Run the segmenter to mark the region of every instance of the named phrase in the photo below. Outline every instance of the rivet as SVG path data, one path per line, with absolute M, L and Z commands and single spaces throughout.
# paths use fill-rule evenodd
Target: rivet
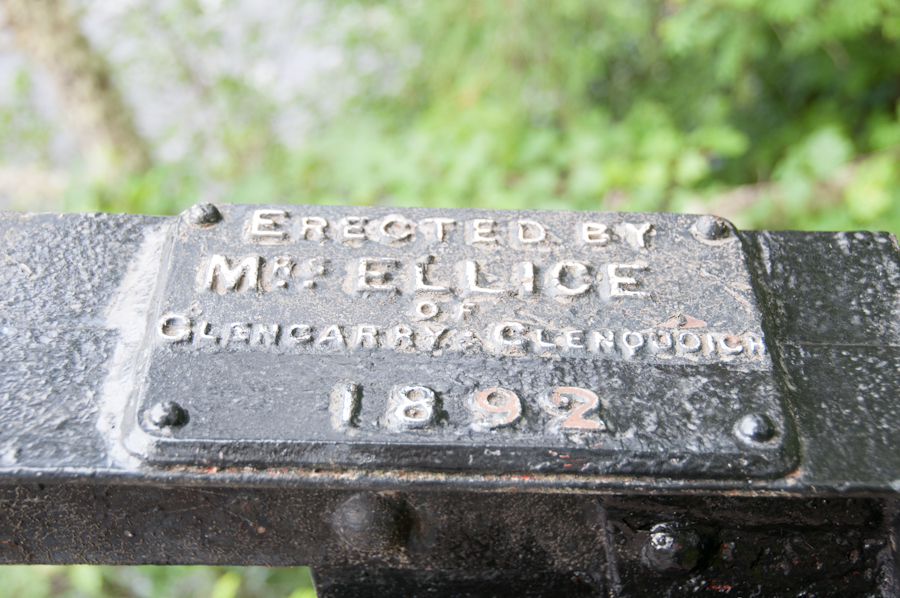
M 729 224 L 725 219 L 711 215 L 704 215 L 695 222 L 695 229 L 698 236 L 703 239 L 711 241 L 721 239 L 729 235 L 730 228 Z
M 654 569 L 661 572 L 672 571 L 686 571 L 695 567 L 703 555 L 703 539 L 700 533 L 690 527 L 680 527 L 670 524 L 658 524 L 652 528 L 651 532 L 644 545 L 642 553 L 645 563 Z
M 188 209 L 188 219 L 191 224 L 195 226 L 206 226 L 214 224 L 222 220 L 222 216 L 218 209 L 211 203 L 199 203 Z
M 409 528 L 402 504 L 394 500 L 373 492 L 365 492 L 354 495 L 339 505 L 332 516 L 332 528 L 347 544 L 359 550 L 376 551 L 385 551 L 401 546 L 405 541 Z
M 172 401 L 156 403 L 150 410 L 148 414 L 148 419 L 150 423 L 159 428 L 174 427 L 179 427 L 184 425 L 188 422 L 189 418 L 187 411 L 178 404 Z
M 775 435 L 775 429 L 769 418 L 764 415 L 758 414 L 748 414 L 741 418 L 735 426 L 735 432 L 739 438 L 745 441 L 756 443 L 768 441 Z

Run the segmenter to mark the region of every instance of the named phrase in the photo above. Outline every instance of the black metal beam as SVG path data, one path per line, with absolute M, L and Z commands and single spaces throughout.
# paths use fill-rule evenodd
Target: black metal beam
M 219 206 L 168 218 L 121 215 L 0 214 L 0 563 L 311 564 L 321 595 L 514 595 L 657 596 L 661 595 L 896 596 L 896 491 L 900 482 L 898 383 L 900 254 L 892 234 L 739 231 L 715 219 L 688 216 L 358 208 Z

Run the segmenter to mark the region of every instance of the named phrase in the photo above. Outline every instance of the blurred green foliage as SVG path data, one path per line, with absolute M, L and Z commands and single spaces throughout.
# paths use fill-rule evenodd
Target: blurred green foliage
M 0 598 L 256 598 L 315 598 L 307 568 L 219 567 L 157 566 L 123 567 L 89 566 L 0 566 Z
M 322 120 L 312 135 L 293 146 L 277 140 L 272 130 L 271 105 L 258 104 L 236 83 L 213 86 L 210 101 L 234 104 L 242 117 L 227 125 L 225 149 L 215 160 L 163 163 L 145 175 L 112 187 L 73 190 L 68 207 L 171 213 L 191 204 L 214 180 L 226 201 L 332 203 L 520 208 L 717 211 L 736 219 L 743 226 L 818 228 L 879 228 L 900 231 L 900 104 L 900 4 L 891 0 L 637 0 L 618 2 L 469 0 L 425 2 L 410 0 L 402 2 L 345 2 L 377 16 L 379 25 L 357 32 L 354 42 L 403 67 L 391 86 L 378 71 L 336 118 Z

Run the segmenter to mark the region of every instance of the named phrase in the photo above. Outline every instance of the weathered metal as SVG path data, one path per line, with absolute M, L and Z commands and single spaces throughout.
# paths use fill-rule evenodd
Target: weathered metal
M 136 455 L 153 463 L 350 467 L 505 473 L 648 474 L 676 477 L 756 477 L 788 472 L 794 466 L 796 441 L 786 420 L 740 238 L 730 235 L 709 241 L 691 227 L 696 218 L 661 215 L 588 215 L 576 213 L 451 213 L 435 220 L 433 211 L 368 208 L 364 217 L 353 208 L 231 208 L 222 223 L 197 229 L 193 217 L 173 223 L 142 351 L 134 414 L 126 418 L 126 444 Z M 156 413 L 180 396 L 191 421 L 185 426 L 159 426 Z M 766 438 L 729 431 L 744 416 L 766 421 L 771 433 Z
M 176 216 L 2 214 L 0 223 L 0 562 L 311 564 L 321 595 L 580 596 L 741 595 L 900 596 L 895 577 L 900 414 L 897 403 L 900 251 L 889 233 L 740 232 L 721 218 L 678 215 L 224 205 L 205 204 Z

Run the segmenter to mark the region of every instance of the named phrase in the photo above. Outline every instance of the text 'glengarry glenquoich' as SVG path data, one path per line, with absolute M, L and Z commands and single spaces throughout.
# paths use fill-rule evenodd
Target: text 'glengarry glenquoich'
M 368 324 L 356 325 L 331 324 L 317 327 L 307 324 L 289 324 L 236 322 L 221 324 L 174 314 L 161 316 L 157 326 L 158 337 L 167 342 L 188 344 L 195 348 L 264 349 L 327 353 L 346 350 L 359 351 L 382 349 L 404 352 L 427 352 L 440 354 L 444 351 L 465 353 L 486 352 L 513 356 L 530 354 L 548 356 L 563 354 L 576 357 L 599 356 L 632 358 L 647 357 L 661 359 L 684 357 L 693 360 L 730 360 L 739 357 L 752 359 L 766 356 L 765 346 L 760 336 L 752 334 L 737 335 L 718 332 L 697 332 L 685 330 L 656 329 L 649 331 L 599 329 L 595 330 L 577 329 L 553 330 L 531 327 L 519 322 L 501 322 L 477 333 L 464 328 L 451 328 L 425 324 L 412 325 L 400 324 L 386 328 Z

